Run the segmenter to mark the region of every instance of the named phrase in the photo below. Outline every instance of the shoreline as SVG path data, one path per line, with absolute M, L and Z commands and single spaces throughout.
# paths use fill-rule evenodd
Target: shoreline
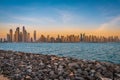
M 68 57 L 60 57 L 55 55 L 51 55 L 37 54 L 29 53 L 10 51 L 0 50 L 0 75 L 4 75 L 6 77 L 11 80 L 49 80 L 47 79 L 54 80 L 74 80 L 97 80 L 95 79 L 101 80 L 106 78 L 108 80 L 119 80 L 120 78 L 120 64 L 118 64 L 107 62 L 103 62 L 92 60 L 77 59 Z

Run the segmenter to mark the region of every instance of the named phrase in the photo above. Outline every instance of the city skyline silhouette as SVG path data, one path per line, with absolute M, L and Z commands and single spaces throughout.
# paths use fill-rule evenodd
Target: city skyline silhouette
M 48 34 L 46 37 L 44 34 L 41 34 L 37 39 L 37 32 L 35 29 L 32 35 L 34 36 L 32 37 L 31 35 L 27 30 L 24 25 L 22 28 L 22 29 L 21 31 L 19 27 L 18 26 L 14 32 L 11 28 L 9 31 L 6 35 L 6 38 L 0 38 L 0 42 L 40 42 L 55 43 L 71 43 L 86 42 L 120 42 L 120 40 L 118 36 L 107 36 L 109 37 L 102 36 L 98 36 L 91 34 L 93 35 L 86 35 L 86 33 L 80 33 L 76 35 L 75 34 L 71 34 L 67 35 L 69 34 L 65 35 L 67 36 L 58 34 L 57 37 L 54 37 Z

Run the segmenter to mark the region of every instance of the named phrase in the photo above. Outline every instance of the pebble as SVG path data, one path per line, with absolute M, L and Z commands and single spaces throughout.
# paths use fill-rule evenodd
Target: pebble
M 105 80 L 120 80 L 120 64 L 115 64 L 107 62 L 92 61 L 76 59 L 67 57 L 60 57 L 53 55 L 51 55 L 35 54 L 29 53 L 17 52 L 7 51 L 0 50 L 0 74 L 4 75 L 4 76 L 8 77 L 9 80 L 100 80 L 98 79 Z
M 80 66 L 78 64 L 74 62 L 75 63 L 69 63 L 68 66 L 72 68 L 73 67 L 79 68 L 78 67 Z

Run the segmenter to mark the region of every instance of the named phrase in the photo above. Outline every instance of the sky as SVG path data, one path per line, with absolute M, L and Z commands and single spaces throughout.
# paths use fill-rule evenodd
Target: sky
M 63 35 L 68 34 L 78 34 L 83 33 L 96 35 L 100 36 L 101 35 L 107 36 L 112 35 L 116 35 L 120 37 L 120 0 L 0 0 L 0 37 L 6 37 L 6 33 L 9 33 L 9 29 L 13 29 L 14 32 L 16 28 L 16 27 L 20 27 L 21 30 L 23 25 L 27 29 L 27 31 L 31 33 L 31 36 L 33 36 L 33 31 L 36 30 L 37 32 L 37 34 L 38 38 L 40 34 L 44 34 L 47 35 L 47 34 L 51 35 L 55 35 L 59 34 Z

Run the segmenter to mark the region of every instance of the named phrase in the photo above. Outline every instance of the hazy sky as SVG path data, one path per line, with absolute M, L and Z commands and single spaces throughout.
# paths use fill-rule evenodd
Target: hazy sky
M 11 28 L 15 31 L 15 28 L 18 27 L 26 26 L 28 32 L 31 32 L 31 36 L 34 29 L 35 30 L 36 30 L 38 34 L 52 34 L 52 35 L 60 33 L 61 34 L 75 34 L 83 32 L 91 34 L 106 35 L 116 35 L 120 36 L 120 0 L 0 0 L 0 37 L 5 37 L 7 32 L 9 32 L 10 27 Z

